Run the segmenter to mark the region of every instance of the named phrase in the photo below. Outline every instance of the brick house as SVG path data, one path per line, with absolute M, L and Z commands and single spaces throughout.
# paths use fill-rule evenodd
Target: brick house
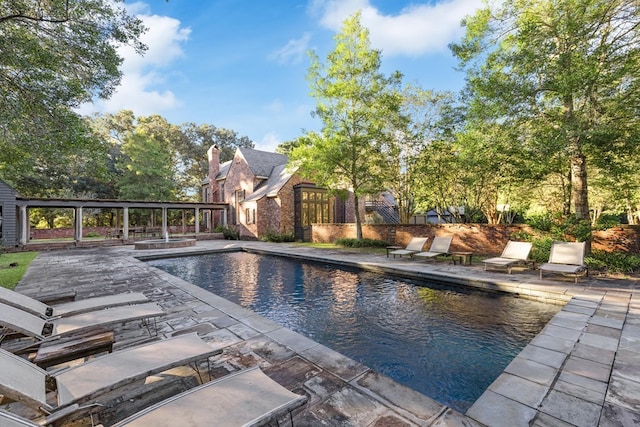
M 229 205 L 228 225 L 238 230 L 242 239 L 259 239 L 267 233 L 294 233 L 297 240 L 310 241 L 310 224 L 315 223 L 342 223 L 355 221 L 352 203 L 328 196 L 327 190 L 304 180 L 293 171 L 286 168 L 288 158 L 281 154 L 268 152 L 241 147 L 237 149 L 231 161 L 220 163 L 220 151 L 215 145 L 208 150 L 209 174 L 202 184 L 202 197 L 204 202 L 214 202 L 225 203 Z M 214 218 L 214 224 L 222 224 L 221 218 Z

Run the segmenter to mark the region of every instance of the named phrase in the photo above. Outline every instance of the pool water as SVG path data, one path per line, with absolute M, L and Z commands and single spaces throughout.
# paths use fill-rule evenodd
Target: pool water
M 461 412 L 465 412 L 530 340 L 540 331 L 560 307 L 510 296 L 381 275 L 374 273 L 281 257 L 259 255 L 243 252 L 234 252 L 150 261 L 152 265 L 236 303 L 339 352 L 393 379 Z

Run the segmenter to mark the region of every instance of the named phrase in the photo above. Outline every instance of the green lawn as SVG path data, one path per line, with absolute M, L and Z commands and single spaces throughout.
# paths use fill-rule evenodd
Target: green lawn
M 20 252 L 16 253 L 5 253 L 0 255 L 0 286 L 11 289 L 15 287 L 24 274 L 31 261 L 37 256 L 38 252 Z M 14 263 L 18 264 L 14 267 L 9 266 Z

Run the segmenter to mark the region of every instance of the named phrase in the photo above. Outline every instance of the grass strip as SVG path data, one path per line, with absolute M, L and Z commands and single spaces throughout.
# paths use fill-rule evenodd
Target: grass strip
M 10 289 L 14 288 L 22 277 L 31 262 L 38 254 L 38 252 L 18 252 L 14 253 L 8 253 L 0 254 L 0 286 Z

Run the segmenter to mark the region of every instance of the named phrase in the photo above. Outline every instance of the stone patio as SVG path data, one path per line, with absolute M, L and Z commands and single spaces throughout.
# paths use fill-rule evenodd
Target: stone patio
M 640 424 L 640 304 L 636 281 L 586 277 L 575 286 L 572 279 L 554 275 L 539 281 L 534 271 L 515 271 L 510 275 L 498 272 L 485 272 L 480 265 L 469 266 L 453 265 L 444 259 L 435 263 L 345 251 L 315 249 L 292 244 L 271 244 L 258 242 L 199 241 L 195 247 L 137 252 L 132 246 L 42 252 L 34 261 L 16 290 L 30 295 L 72 289 L 76 290 L 78 298 L 130 291 L 141 291 L 168 313 L 157 325 L 161 338 L 196 330 L 204 340 L 224 349 L 222 354 L 211 359 L 214 377 L 258 364 L 272 378 L 294 392 L 308 396 L 309 402 L 294 413 L 294 425 L 299 426 L 599 426 L 630 426 Z M 224 299 L 148 265 L 135 257 L 162 256 L 240 249 L 316 260 L 482 288 L 493 291 L 508 292 L 562 305 L 562 309 L 516 358 L 463 416 L 425 396 L 405 387 L 334 351 Z M 153 377 L 145 385 L 136 384 L 107 394 L 97 419 L 106 426 L 147 405 L 195 385 L 197 381 L 191 370 L 184 368 Z M 123 325 L 116 330 L 116 350 L 142 342 L 147 336 L 137 323 Z M 17 404 L 10 404 L 10 410 L 33 416 L 29 411 Z M 66 425 L 92 425 L 86 417 Z M 281 425 L 288 425 L 288 418 L 281 420 Z

